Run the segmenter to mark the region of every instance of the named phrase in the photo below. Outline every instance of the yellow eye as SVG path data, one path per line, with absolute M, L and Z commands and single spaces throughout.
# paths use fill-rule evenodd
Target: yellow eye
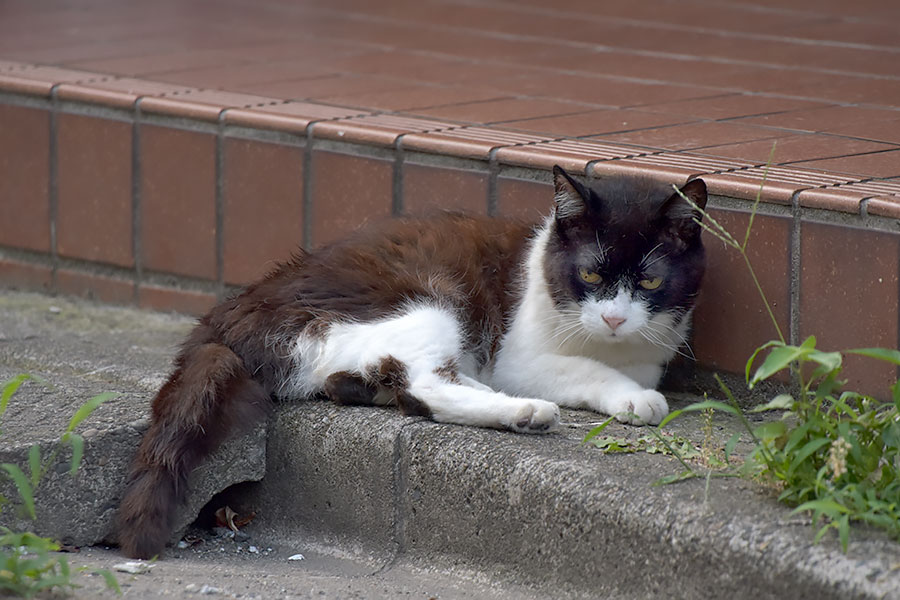
M 654 290 L 660 287 L 663 281 L 661 277 L 657 277 L 652 279 L 644 279 L 639 282 L 639 285 L 645 289 L 650 290 Z
M 601 276 L 597 273 L 593 271 L 590 271 L 582 266 L 579 270 L 579 275 L 584 282 L 592 284 L 598 283 L 601 279 Z

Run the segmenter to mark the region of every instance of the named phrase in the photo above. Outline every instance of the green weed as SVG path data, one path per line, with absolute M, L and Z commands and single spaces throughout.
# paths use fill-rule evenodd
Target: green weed
M 72 573 L 65 556 L 54 553 L 61 548 L 56 542 L 29 532 L 15 532 L 6 527 L 0 527 L 0 592 L 30 598 L 38 593 L 55 589 L 69 591 L 77 587 L 72 580 Z M 67 446 L 71 448 L 72 454 L 69 469 L 71 475 L 76 474 L 83 456 L 84 440 L 74 429 L 104 402 L 116 396 L 107 392 L 91 398 L 75 412 L 59 441 L 49 454 L 43 457 L 38 443 L 30 447 L 27 469 L 11 463 L 0 464 L 1 473 L 13 482 L 19 496 L 19 509 L 23 515 L 32 520 L 36 520 L 35 505 L 35 495 L 43 478 L 51 467 L 55 465 L 60 451 Z M 5 412 L 10 401 L 22 384 L 35 378 L 29 375 L 19 375 L 3 384 L 0 394 L 0 419 Z M 107 587 L 121 594 L 118 583 L 111 572 L 104 570 L 93 570 L 104 578 Z M 0 512 L 12 501 L 0 496 Z
M 732 455 L 741 433 L 733 435 L 724 446 L 725 467 L 720 471 L 702 473 L 683 459 L 684 472 L 661 480 L 665 484 L 693 477 L 736 476 L 755 477 L 778 488 L 780 500 L 795 507 L 795 512 L 812 512 L 817 542 L 830 530 L 836 530 L 843 550 L 847 552 L 851 523 L 865 523 L 883 529 L 894 539 L 900 541 L 900 381 L 892 387 L 892 402 L 882 402 L 870 396 L 840 389 L 844 382 L 840 378 L 844 354 L 852 354 L 900 365 L 900 350 L 872 348 L 848 350 L 843 353 L 822 351 L 816 347 L 816 338 L 812 335 L 797 346 L 787 344 L 746 253 L 762 188 L 754 203 L 746 232 L 740 242 L 709 215 L 696 206 L 703 214 L 702 227 L 742 256 L 775 328 L 778 340 L 768 342 L 756 350 L 746 363 L 745 376 L 749 390 L 784 371 L 796 383 L 793 394 L 782 394 L 748 412 L 782 411 L 781 418 L 753 425 L 739 406 L 730 390 L 717 375 L 717 381 L 728 402 L 705 400 L 673 412 L 659 426 L 659 430 L 683 413 L 714 410 L 737 416 L 752 441 L 753 449 L 742 465 L 733 464 Z

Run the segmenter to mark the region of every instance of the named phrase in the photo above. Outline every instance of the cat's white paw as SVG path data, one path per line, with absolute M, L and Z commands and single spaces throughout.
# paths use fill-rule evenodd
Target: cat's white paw
M 522 433 L 546 433 L 554 430 L 558 427 L 560 415 L 558 406 L 553 403 L 541 400 L 524 400 L 521 407 L 517 410 L 509 427 L 511 430 Z
M 611 411 L 618 421 L 635 425 L 659 424 L 669 411 L 665 397 L 655 390 L 648 389 L 622 395 L 616 401 L 615 411 Z

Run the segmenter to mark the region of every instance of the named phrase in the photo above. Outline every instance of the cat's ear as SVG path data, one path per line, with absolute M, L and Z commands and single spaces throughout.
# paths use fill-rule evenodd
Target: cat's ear
M 706 183 L 701 179 L 693 179 L 682 187 L 669 198 L 662 206 L 660 211 L 671 224 L 673 233 L 685 240 L 698 236 L 701 230 L 699 222 L 702 218 L 708 198 Z
M 587 210 L 587 193 L 584 187 L 570 176 L 559 165 L 555 165 L 553 169 L 555 193 L 554 197 L 556 221 L 582 216 Z

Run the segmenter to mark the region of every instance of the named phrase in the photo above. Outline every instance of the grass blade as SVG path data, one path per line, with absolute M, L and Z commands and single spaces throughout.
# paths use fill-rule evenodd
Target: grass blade
M 118 396 L 118 394 L 113 392 L 106 392 L 93 397 L 78 409 L 71 419 L 66 429 L 66 433 L 70 433 L 85 419 L 89 416 L 103 403 Z
M 3 463 L 0 467 L 7 472 L 12 479 L 21 497 L 25 511 L 32 520 L 36 519 L 33 490 L 29 480 L 18 466 L 10 463 Z

